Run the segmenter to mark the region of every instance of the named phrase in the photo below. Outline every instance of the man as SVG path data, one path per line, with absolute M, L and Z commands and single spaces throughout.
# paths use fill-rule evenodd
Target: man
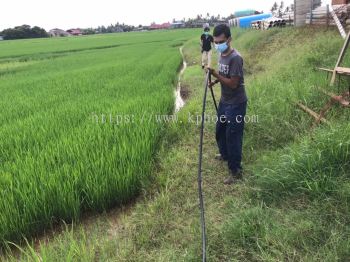
M 210 67 L 211 65 L 211 56 L 212 52 L 211 50 L 212 48 L 213 38 L 210 34 L 210 29 L 209 24 L 206 24 L 204 28 L 204 32 L 201 36 L 202 58 L 202 69 L 204 69 L 206 67 Z
M 247 101 L 248 101 L 245 90 L 243 68 L 243 60 L 238 51 L 231 47 L 231 35 L 230 28 L 224 24 L 217 25 L 213 31 L 215 47 L 220 54 L 218 63 L 219 67 L 218 72 L 211 68 L 207 68 L 216 79 L 215 81 L 209 84 L 210 88 L 219 82 L 221 85 L 221 97 L 218 110 L 218 121 L 216 125 L 216 138 L 220 154 L 216 156 L 216 159 L 228 162 L 229 171 L 229 175 L 224 181 L 225 184 L 233 184 L 242 178 L 242 168 L 241 164 L 242 156 L 242 148 L 244 125 L 244 118 L 246 113 Z

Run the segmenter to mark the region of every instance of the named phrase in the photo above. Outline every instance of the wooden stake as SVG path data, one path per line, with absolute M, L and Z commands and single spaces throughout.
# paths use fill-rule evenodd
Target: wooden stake
M 295 103 L 304 111 L 312 116 L 316 121 L 320 121 L 324 123 L 328 123 L 328 121 L 323 117 L 312 110 L 306 106 L 302 104 L 299 102 Z
M 336 72 L 337 67 L 339 67 L 345 55 L 346 49 L 348 48 L 350 39 L 350 31 L 347 35 L 343 46 L 334 69 L 331 81 L 331 86 L 333 86 L 336 78 L 337 70 Z

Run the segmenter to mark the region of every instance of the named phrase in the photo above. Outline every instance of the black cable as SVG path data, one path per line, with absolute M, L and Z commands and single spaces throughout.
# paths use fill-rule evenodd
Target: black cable
M 205 87 L 203 100 L 202 113 L 201 123 L 200 136 L 199 153 L 198 176 L 198 190 L 199 196 L 200 212 L 201 220 L 202 242 L 202 261 L 205 262 L 206 260 L 206 235 L 205 214 L 204 203 L 202 187 L 202 167 L 203 145 L 204 128 L 205 118 L 205 113 L 207 96 L 207 92 L 209 87 L 209 83 L 211 83 L 211 75 L 210 71 L 208 71 L 206 76 L 205 83 Z M 212 97 L 216 110 L 218 113 L 218 109 L 214 93 L 212 88 L 210 88 Z
M 205 217 L 204 202 L 203 198 L 202 185 L 202 164 L 203 146 L 204 124 L 205 116 L 205 112 L 207 95 L 208 85 L 210 77 L 210 72 L 208 71 L 206 76 L 205 85 L 204 95 L 203 100 L 202 115 L 201 124 L 200 135 L 199 154 L 198 175 L 198 190 L 199 196 L 200 214 L 201 220 L 202 242 L 202 261 L 205 262 L 206 260 L 206 234 Z
M 218 108 L 214 93 L 213 88 L 210 88 L 212 97 L 217 114 L 218 112 Z M 209 79 L 208 77 L 210 84 L 211 82 L 211 74 L 209 74 Z

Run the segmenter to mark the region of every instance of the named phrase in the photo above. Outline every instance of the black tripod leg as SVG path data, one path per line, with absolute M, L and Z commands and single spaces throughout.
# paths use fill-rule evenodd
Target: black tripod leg
M 218 112 L 218 108 L 214 93 L 213 89 L 211 88 L 210 87 L 212 97 L 216 111 L 217 112 Z M 209 81 L 211 84 L 211 75 L 209 72 Z

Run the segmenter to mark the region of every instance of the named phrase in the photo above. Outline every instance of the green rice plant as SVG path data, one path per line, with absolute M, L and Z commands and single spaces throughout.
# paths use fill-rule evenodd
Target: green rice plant
M 151 117 L 157 114 L 171 114 L 174 106 L 174 87 L 181 58 L 178 47 L 175 43 L 182 43 L 184 39 L 196 31 L 191 30 L 154 33 L 140 33 L 72 38 L 14 41 L 1 43 L 0 52 L 0 66 L 11 73 L 0 74 L 0 126 L 0 242 L 18 241 L 24 236 L 31 236 L 62 220 L 68 222 L 79 219 L 82 213 L 87 210 L 102 211 L 119 204 L 125 203 L 136 196 L 147 179 L 158 144 L 166 127 L 164 123 L 156 123 Z M 23 54 L 27 56 L 29 62 L 21 62 Z M 116 122 L 121 116 L 124 122 Z M 65 55 L 54 56 L 59 52 Z

